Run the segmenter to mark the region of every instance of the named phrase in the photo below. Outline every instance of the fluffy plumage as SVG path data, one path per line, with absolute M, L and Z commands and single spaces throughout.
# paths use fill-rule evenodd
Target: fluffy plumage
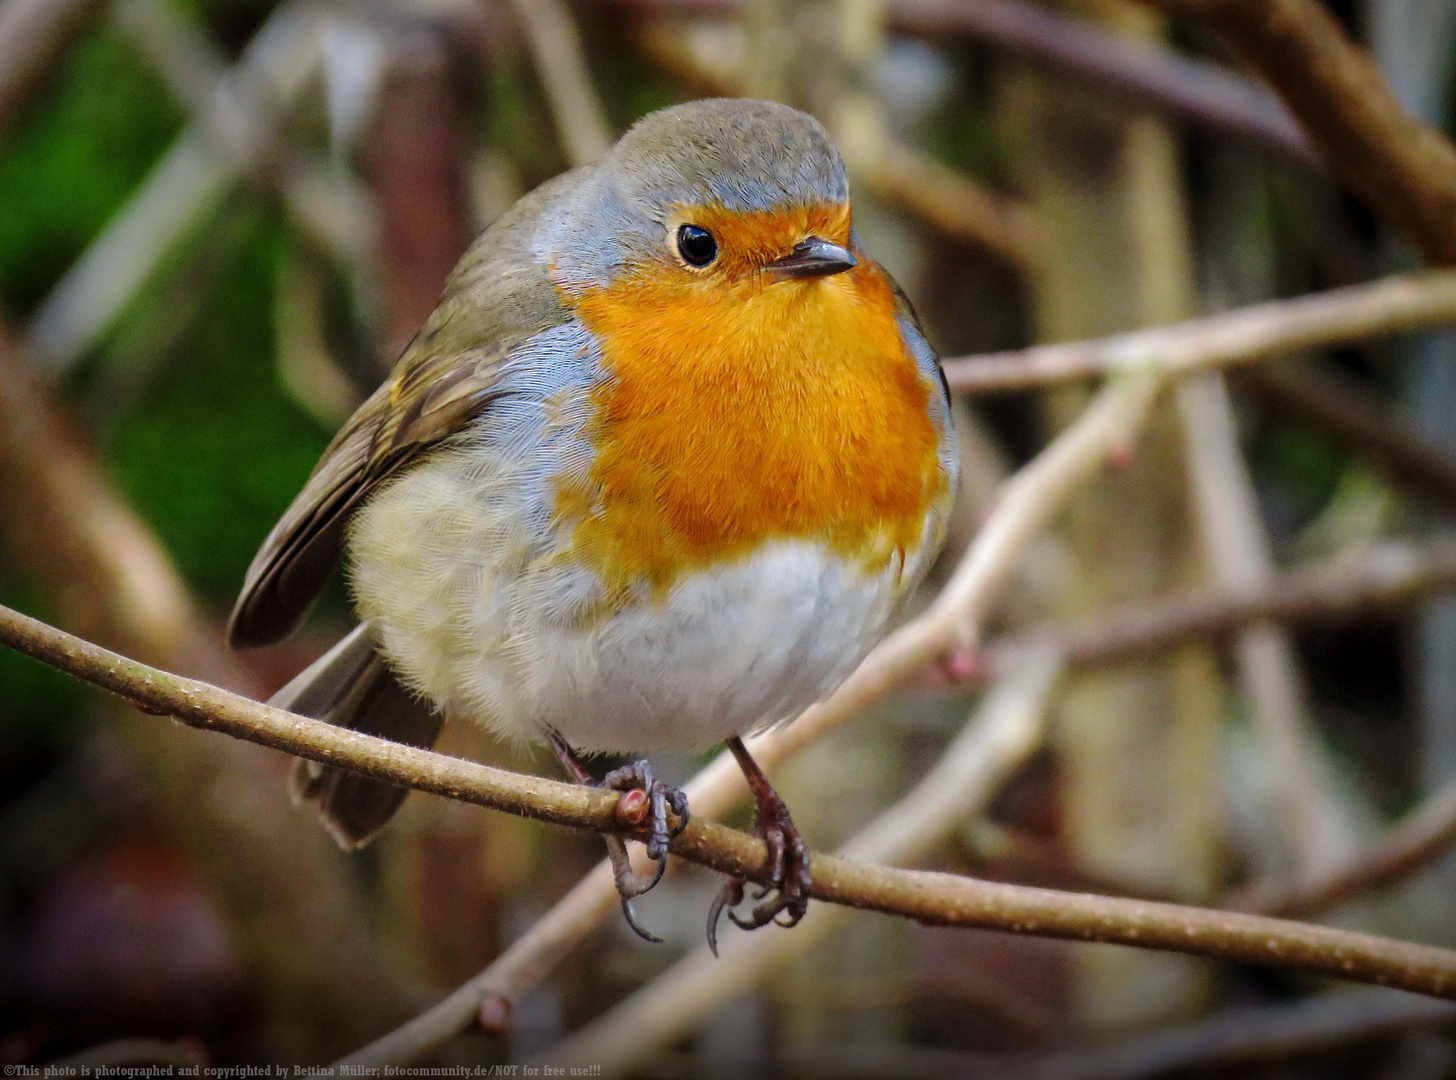
M 892 281 L 861 249 L 850 227 L 847 179 L 839 155 L 817 121 L 782 105 L 707 100 L 655 113 L 634 126 L 600 163 L 567 173 L 532 193 L 480 237 L 451 277 L 440 305 L 401 359 L 394 376 L 349 420 L 254 561 L 230 625 L 235 645 L 259 644 L 286 635 L 302 620 L 347 547 L 356 604 L 388 674 L 440 713 L 482 721 L 506 737 L 537 740 L 553 727 L 579 748 L 622 751 L 708 743 L 788 717 L 833 689 L 872 647 L 937 550 L 957 475 L 955 442 L 936 361 Z M 833 276 L 781 281 L 764 269 L 810 235 L 853 250 L 859 265 Z M 721 254 L 706 268 L 691 267 L 676 254 L 672 236 L 686 222 L 712 230 Z M 378 812 L 387 802 L 366 788 L 352 795 Z M 379 678 L 379 667 L 365 666 L 355 678 Z M 329 719 L 353 723 L 333 702 Z

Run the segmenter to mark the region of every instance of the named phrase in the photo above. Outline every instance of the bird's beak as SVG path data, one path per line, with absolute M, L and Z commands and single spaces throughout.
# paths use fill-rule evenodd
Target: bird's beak
M 858 264 L 853 254 L 846 248 L 817 237 L 809 237 L 796 245 L 789 255 L 767 264 L 766 269 L 780 280 L 801 279 L 833 275 L 849 270 Z

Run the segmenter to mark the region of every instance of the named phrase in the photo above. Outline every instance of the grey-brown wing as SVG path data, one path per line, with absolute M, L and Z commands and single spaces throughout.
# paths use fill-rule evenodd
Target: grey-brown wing
M 408 350 L 393 378 L 372 395 L 336 435 L 305 486 L 265 540 L 250 567 L 229 624 L 229 643 L 238 648 L 268 644 L 286 637 L 305 619 L 341 559 L 345 530 L 352 511 L 383 481 L 425 449 L 459 430 L 488 406 L 494 392 L 501 361 L 525 335 L 518 335 L 463 354 L 441 356 L 425 351 Z
M 440 305 L 403 355 L 390 380 L 370 397 L 336 435 L 306 485 L 265 540 L 249 569 L 229 625 L 229 643 L 238 648 L 267 644 L 284 638 L 304 620 L 340 561 L 349 515 L 387 478 L 433 444 L 455 433 L 489 406 L 502 362 L 523 340 L 567 319 L 549 275 L 531 246 L 535 223 L 552 202 L 568 194 L 592 172 L 587 166 L 555 178 L 528 195 L 483 234 L 453 272 Z

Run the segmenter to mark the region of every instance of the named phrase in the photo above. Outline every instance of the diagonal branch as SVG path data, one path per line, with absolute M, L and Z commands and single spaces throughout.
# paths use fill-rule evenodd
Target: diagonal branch
M 890 10 L 892 24 L 901 31 L 933 34 L 962 33 L 1044 65 L 1054 66 L 1095 83 L 1223 131 L 1255 140 L 1307 164 L 1319 164 L 1318 154 L 1282 102 L 1258 83 L 1216 64 L 1185 57 L 1169 49 L 1127 40 L 1087 22 L 1020 0 L 895 0 Z
M 1335 16 L 1318 0 L 1144 0 L 1164 12 L 1199 19 L 1211 27 L 1235 55 L 1275 88 L 1296 116 L 1334 175 L 1403 231 L 1433 264 L 1456 263 L 1456 149 L 1444 135 L 1407 114 L 1370 57 L 1352 42 Z
M 944 367 L 952 391 L 975 394 L 1030 389 L 1128 370 L 1154 370 L 1173 378 L 1201 370 L 1250 363 L 1347 341 L 1456 323 L 1456 271 L 1433 271 L 1389 277 L 1372 283 L 1256 305 L 1205 318 L 1093 340 L 945 360 Z
M 1129 605 L 1083 623 L 1035 629 L 1022 636 L 993 639 L 984 646 L 966 679 L 977 681 L 1001 676 L 1032 648 L 1054 646 L 1073 666 L 1103 664 L 1167 649 L 1193 638 L 1206 639 L 1226 636 L 1253 622 L 1308 624 L 1355 618 L 1456 590 L 1456 543 L 1444 538 L 1420 545 L 1393 541 L 1376 544 L 1360 553 L 1342 555 L 1321 564 L 1282 575 L 1259 591 L 1206 590 L 1157 602 Z
M 604 156 L 614 142 L 600 100 L 591 81 L 578 29 L 563 0 L 512 0 L 512 8 L 528 42 L 567 157 L 572 167 L 587 164 Z
M 318 170 L 290 150 L 275 130 L 279 120 L 247 63 L 231 69 L 205 36 L 174 8 L 159 0 L 117 0 L 114 19 L 145 55 L 206 136 L 210 148 L 235 169 L 252 175 L 276 189 L 294 222 L 317 243 L 351 265 L 369 256 L 370 215 L 360 196 L 347 182 Z
M 1043 742 L 1048 701 L 1064 666 L 1054 651 L 1043 650 L 1027 655 L 990 690 L 933 769 L 902 800 L 878 816 L 840 849 L 842 856 L 900 866 L 922 860 L 960 824 L 984 812 L 1006 781 Z M 689 1035 L 715 1005 L 762 983 L 771 974 L 842 931 L 852 913 L 843 907 L 821 906 L 812 908 L 788 938 L 775 934 L 733 935 L 724 943 L 719 960 L 703 945 L 610 1011 L 547 1052 L 551 1063 L 561 1065 L 596 1064 L 608 1077 L 643 1066 L 663 1048 Z
M 45 299 L 29 326 L 25 341 L 33 363 L 59 377 L 83 357 L 136 294 L 180 238 L 202 221 L 240 180 L 253 161 L 218 149 L 214 133 L 203 119 L 194 119 L 150 172 L 145 180 Z M 276 107 L 284 110 L 304 89 L 316 63 L 326 12 L 307 0 L 293 0 L 275 9 L 226 76 L 229 87 L 266 86 Z M 298 219 L 310 221 L 309 234 L 332 238 L 329 245 L 351 260 L 365 259 L 372 246 L 373 220 L 351 186 L 308 169 L 288 172 L 287 204 Z M 160 56 L 170 64 L 180 61 L 162 46 Z M 235 106 L 250 100 L 245 93 L 230 97 Z M 267 132 L 261 117 L 250 131 Z M 145 32 L 165 28 L 161 19 Z
M 1215 957 L 1396 987 L 1431 996 L 1456 999 L 1456 952 L 1336 929 L 1243 914 L 978 881 L 943 873 L 901 870 L 819 854 L 813 858 L 812 896 L 823 901 L 908 917 L 930 925 L 977 927 L 1074 940 L 1105 942 Z M 368 736 L 260 704 L 202 682 L 173 675 L 121 656 L 0 606 L 0 643 L 127 699 L 144 710 L 384 781 L 544 821 L 601 832 L 620 833 L 616 793 L 513 773 Z M 768 880 L 767 854 L 763 840 L 695 818 L 672 843 L 673 854 L 717 871 L 760 882 Z
M 1225 901 L 1229 908 L 1285 917 L 1306 916 L 1322 912 L 1364 892 L 1402 880 L 1456 845 L 1456 781 L 1438 790 L 1407 815 L 1388 828 L 1380 838 L 1353 861 L 1309 881 L 1290 887 L 1265 882 L 1242 891 Z
M 894 31 L 939 39 L 961 35 L 1068 74 L 1222 132 L 1253 140 L 1307 164 L 1320 164 L 1317 152 L 1280 99 L 1256 82 L 1217 64 L 1123 39 L 1083 19 L 1071 18 L 1024 0 L 892 0 L 886 5 L 889 24 Z M 732 0 L 615 0 L 614 7 L 650 14 L 722 19 L 736 14 L 742 6 Z
M 1285 415 L 1303 419 L 1356 448 L 1396 478 L 1418 488 L 1448 505 L 1456 505 L 1456 456 L 1417 432 L 1412 425 L 1384 414 L 1377 399 L 1351 384 L 1351 380 L 1327 375 L 1297 364 L 1293 370 L 1256 366 L 1239 371 L 1235 385 Z
M 102 8 L 104 0 L 8 0 L 0 9 L 0 41 L 5 45 L 0 51 L 0 132 L 4 132 L 29 95 L 44 78 L 74 38 L 82 32 Z

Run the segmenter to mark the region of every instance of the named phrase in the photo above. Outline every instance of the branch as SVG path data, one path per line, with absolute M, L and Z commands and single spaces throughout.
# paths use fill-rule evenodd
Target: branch
M 592 84 L 577 28 L 563 0 L 512 0 L 511 5 L 527 39 L 567 157 L 573 167 L 595 161 L 605 155 L 614 141 L 600 101 Z
M 1225 903 L 1229 908 L 1271 915 L 1295 917 L 1320 913 L 1368 890 L 1397 882 L 1434 860 L 1456 843 L 1456 781 L 1442 788 L 1386 830 L 1383 836 L 1352 862 L 1294 888 L 1268 883 L 1257 885 L 1228 898 Z
M 1456 323 L 1456 271 L 1432 271 L 1392 276 L 1376 282 L 1252 306 L 1219 315 L 1087 341 L 945 360 L 947 381 L 954 392 L 977 394 L 1031 389 L 1127 370 L 1153 370 L 1173 378 L 1200 370 L 1248 363 L 1363 338 Z
M 1456 505 L 1456 457 L 1415 431 L 1410 425 L 1383 414 L 1378 402 L 1341 379 L 1304 369 L 1297 372 L 1252 366 L 1237 374 L 1237 386 L 1278 410 L 1280 414 L 1303 419 L 1354 446 L 1389 473 L 1449 505 Z
M 1283 1061 L 1362 1043 L 1391 1039 L 1407 1032 L 1450 1024 L 1456 1011 L 1444 1003 L 1383 990 L 1359 990 L 1329 994 L 1296 1003 L 1232 1009 L 1189 1023 L 1162 1028 L 1120 1040 L 1037 1053 L 990 1054 L 899 1045 L 786 1049 L 765 1057 L 715 1057 L 711 1060 L 687 1055 L 671 1055 L 655 1063 L 650 1075 L 661 1080 L 698 1077 L 726 1067 L 743 1076 L 832 1076 L 842 1080 L 879 1080 L 887 1076 L 948 1077 L 964 1080 L 1147 1080 L 1171 1076 L 1248 1075 L 1228 1070 Z
M 921 616 L 901 627 L 882 642 L 828 700 L 810 708 L 789 726 L 747 740 L 754 758 L 770 773 L 804 746 L 842 725 L 923 667 L 975 643 L 982 620 L 1032 540 L 1061 509 L 1073 491 L 1099 468 L 1110 446 L 1132 446 L 1158 386 L 1158 379 L 1134 375 L 1110 381 L 1075 422 L 1004 486 L 1002 496 L 939 597 Z M 376 1065 L 405 1062 L 468 1025 L 487 996 L 515 997 L 535 984 L 615 907 L 617 897 L 608 865 L 604 861 L 490 967 L 411 1023 L 346 1058 L 339 1064 Z M 723 753 L 684 787 L 697 823 L 724 815 L 748 793 L 742 775 L 731 755 Z
M 143 767 L 157 819 L 188 853 L 222 910 L 261 987 L 270 1036 L 286 1049 L 348 1045 L 407 1014 L 413 998 L 396 981 L 374 946 L 366 914 L 336 846 L 318 830 L 301 830 L 281 794 L 282 778 L 267 755 L 248 745 L 167 731 L 122 708 L 114 719 L 128 754 Z M 254 679 L 223 646 L 220 630 L 199 616 L 175 568 L 154 535 L 107 483 L 98 466 L 40 387 L 29 364 L 15 353 L 0 325 L 0 532 L 10 563 L 43 586 L 61 621 L 156 664 L 252 692 Z
M 851 154 L 846 158 L 851 167 L 860 167 L 876 197 L 949 237 L 985 250 L 1024 272 L 1034 272 L 1042 245 L 1040 234 L 1030 215 L 1021 205 L 972 181 L 946 165 L 888 136 L 872 155 L 858 158 Z
M 932 771 L 901 801 L 879 815 L 839 850 L 842 856 L 862 861 L 901 865 L 922 860 L 964 821 L 982 814 L 1010 776 L 1043 742 L 1047 702 L 1063 667 L 1056 654 L 1044 651 L 1028 656 L 991 689 Z M 690 1034 L 716 1004 L 764 981 L 771 973 L 839 933 L 850 919 L 850 910 L 839 907 L 815 907 L 789 935 L 733 934 L 723 942 L 721 959 L 715 959 L 705 945 L 546 1054 L 554 1065 L 593 1064 L 610 1076 L 643 1066 L 662 1048 Z
M 103 6 L 102 0 L 7 0 L 0 8 L 0 70 L 0 133 L 6 130 L 25 100 L 49 71 L 71 42 L 76 38 Z
M 381 383 L 438 304 L 447 280 L 474 236 L 463 176 L 463 119 L 457 75 L 440 27 L 421 16 L 410 16 L 396 13 L 387 40 L 388 56 L 378 97 L 368 124 L 363 157 L 366 173 L 375 193 L 379 231 L 374 302 L 380 343 L 371 377 Z
M 1318 154 L 1282 102 L 1259 84 L 1217 65 L 1184 57 L 1168 49 L 1139 45 L 1082 21 L 1018 0 L 896 0 L 890 8 L 892 25 L 902 31 L 937 35 L 961 33 L 1035 61 L 1057 67 L 1111 89 L 1229 133 L 1254 140 L 1307 164 L 1319 164 Z
M 986 1070 L 967 1069 L 967 1080 L 1012 1076 L 1029 1080 L 1144 1080 L 1187 1072 L 1195 1075 L 1286 1060 L 1363 1042 L 1392 1038 L 1408 1031 L 1450 1023 L 1456 1010 L 1442 1003 L 1376 988 L 1328 994 L 1296 1003 L 1232 1009 L 1193 1022 L 1161 1029 L 1111 1044 L 1009 1058 Z
M 231 168 L 252 175 L 276 190 L 293 221 L 312 239 L 349 266 L 366 259 L 372 231 L 370 215 L 348 183 L 311 166 L 291 152 L 275 130 L 276 121 L 261 94 L 247 77 L 247 62 L 231 69 L 203 34 L 176 9 L 161 0 L 118 0 L 113 18 L 141 50 L 206 136 L 209 145 Z
M 1282 831 L 1299 878 L 1314 876 L 1346 860 L 1356 844 L 1346 809 L 1336 793 L 1321 742 L 1310 726 L 1305 689 L 1291 639 L 1283 628 L 1267 622 L 1247 624 L 1238 632 L 1233 651 L 1242 684 L 1252 704 L 1252 728 L 1268 754 L 1277 786 L 1274 831 Z M 1253 481 L 1240 450 L 1236 418 L 1223 376 L 1211 371 L 1179 382 L 1176 390 L 1203 559 L 1213 579 L 1226 590 L 1247 595 L 1264 591 L 1275 581 L 1276 569 Z
M 239 164 L 213 148 L 202 121 L 194 121 L 185 129 L 131 197 L 45 299 L 31 322 L 25 341 L 34 363 L 58 377 L 83 357 L 151 275 L 177 241 L 217 206 L 242 175 Z M 240 85 L 266 84 L 279 108 L 285 108 L 303 88 L 314 68 L 325 12 L 298 1 L 277 7 L 247 47 L 241 61 L 228 72 Z M 371 230 L 363 214 L 348 211 L 349 199 L 318 198 L 318 188 L 311 182 L 299 185 L 296 195 L 319 210 L 319 224 L 325 221 L 324 211 L 345 207 L 345 221 L 330 229 L 330 235 L 365 239 Z M 328 190 L 335 195 L 342 190 L 336 182 Z
M 928 925 L 978 927 L 1073 940 L 1105 942 L 1215 957 L 1390 986 L 1432 996 L 1456 999 L 1456 952 L 1352 932 L 1250 915 L 977 881 L 948 874 L 900 870 L 820 854 L 814 857 L 811 895 L 823 901 L 912 918 Z M 387 782 L 552 823 L 601 832 L 628 833 L 617 820 L 618 793 L 514 773 L 383 740 L 259 704 L 206 683 L 163 672 L 106 650 L 0 605 L 0 643 L 130 701 L 143 710 Z M 767 852 L 761 839 L 695 818 L 672 843 L 672 854 L 717 871 L 762 883 L 768 879 Z
M 1082 666 L 1108 663 L 1171 648 L 1189 639 L 1225 636 L 1252 622 L 1303 624 L 1355 618 L 1375 610 L 1390 609 L 1456 589 L 1456 541 L 1445 539 L 1422 545 L 1387 541 L 1352 555 L 1342 555 L 1323 564 L 1283 575 L 1258 592 L 1241 594 L 1224 590 L 1210 590 L 1157 603 L 1133 605 L 1078 625 L 1040 629 L 1020 637 L 993 640 L 984 647 L 966 679 L 977 681 L 1001 676 L 1032 648 L 1052 647 L 1062 653 L 1071 665 Z
M 1063 71 L 1119 93 L 1242 138 L 1249 138 L 1307 164 L 1319 164 L 1318 155 L 1282 102 L 1262 86 L 1219 65 L 1186 57 L 1167 49 L 1139 46 L 1088 23 L 1018 0 L 892 0 L 887 6 L 890 27 L 897 32 L 935 37 L 964 36 Z M 669 13 L 720 19 L 736 14 L 741 6 L 731 0 L 616 0 L 615 7 L 659 15 Z
M 1317 0 L 1145 0 L 1167 13 L 1199 19 L 1209 25 L 1233 53 L 1278 91 L 1320 151 L 1331 172 L 1405 233 L 1433 264 L 1456 263 L 1456 148 L 1439 132 L 1408 115 L 1368 55 L 1352 43 L 1335 16 Z

